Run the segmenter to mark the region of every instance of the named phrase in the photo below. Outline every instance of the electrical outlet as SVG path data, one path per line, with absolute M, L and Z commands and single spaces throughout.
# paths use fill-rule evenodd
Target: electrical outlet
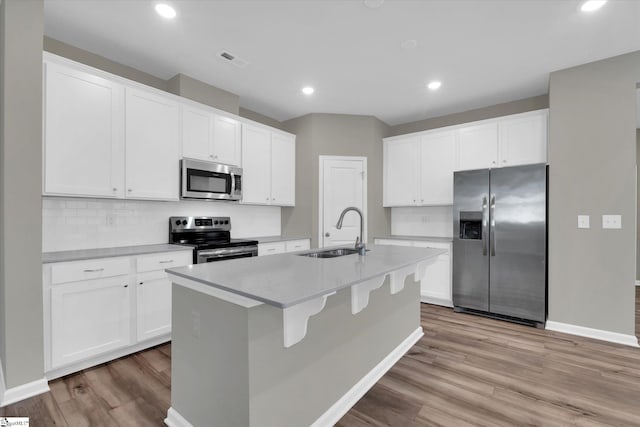
M 200 318 L 200 313 L 196 311 L 192 311 L 191 315 L 192 319 L 192 326 L 191 335 L 196 338 L 200 338 L 200 329 L 201 325 Z
M 578 215 L 578 228 L 581 229 L 589 229 L 590 227 L 590 219 L 589 215 Z
M 602 228 L 605 229 L 620 229 L 622 228 L 621 219 L 621 215 L 602 215 Z

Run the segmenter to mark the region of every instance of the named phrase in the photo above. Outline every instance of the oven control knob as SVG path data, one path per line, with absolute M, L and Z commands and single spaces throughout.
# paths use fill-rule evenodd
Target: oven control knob
M 181 222 L 180 220 L 176 220 L 175 224 L 178 226 L 182 223 Z
M 214 225 L 218 225 L 219 223 L 218 219 L 217 221 L 216 219 L 214 222 Z
M 187 224 L 187 220 L 182 220 L 182 225 L 186 226 Z

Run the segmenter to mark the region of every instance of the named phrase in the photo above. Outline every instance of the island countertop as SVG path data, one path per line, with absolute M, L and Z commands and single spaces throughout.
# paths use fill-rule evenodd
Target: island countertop
M 433 258 L 446 251 L 440 249 L 373 245 L 364 257 L 355 254 L 332 258 L 312 258 L 298 255 L 309 251 L 239 259 L 180 267 L 166 270 L 169 274 L 196 282 L 281 308 L 286 308 L 345 288 Z

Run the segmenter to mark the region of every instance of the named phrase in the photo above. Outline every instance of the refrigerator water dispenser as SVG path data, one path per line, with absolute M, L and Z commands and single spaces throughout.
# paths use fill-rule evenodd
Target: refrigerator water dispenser
M 459 239 L 476 240 L 482 240 L 482 212 L 478 211 L 460 211 L 460 228 L 459 226 L 460 233 Z

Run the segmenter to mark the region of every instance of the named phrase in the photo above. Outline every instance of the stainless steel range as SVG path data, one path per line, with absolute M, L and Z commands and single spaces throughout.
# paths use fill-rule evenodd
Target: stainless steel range
M 229 217 L 169 217 L 169 243 L 194 246 L 193 262 L 196 264 L 248 257 L 257 256 L 258 252 L 258 242 L 253 240 L 230 239 L 231 222 Z

